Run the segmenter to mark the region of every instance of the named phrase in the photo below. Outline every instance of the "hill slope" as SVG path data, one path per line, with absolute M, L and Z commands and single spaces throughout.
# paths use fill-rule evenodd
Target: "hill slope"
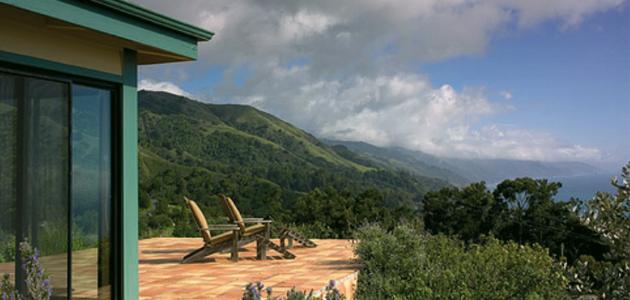
M 450 185 L 444 181 L 400 171 L 337 147 L 330 147 L 309 134 L 273 116 L 248 106 L 203 104 L 183 97 L 161 92 L 139 91 L 139 144 L 141 207 L 150 207 L 150 199 L 156 199 L 164 205 L 181 206 L 181 196 L 186 195 L 198 200 L 204 205 L 213 207 L 211 198 L 218 193 L 225 193 L 239 201 L 239 206 L 247 215 L 254 212 L 271 216 L 277 211 L 290 210 L 294 201 L 315 189 L 325 189 L 329 187 L 352 194 L 357 194 L 369 188 L 378 188 L 383 194 L 382 205 L 391 208 L 405 207 L 417 208 L 424 192 Z
M 324 142 L 335 147 L 343 147 L 359 155 L 381 163 L 392 168 L 405 170 L 421 176 L 437 178 L 448 182 L 454 185 L 462 187 L 470 183 L 469 179 L 465 178 L 458 174 L 447 169 L 436 166 L 425 162 L 412 155 L 404 154 L 400 151 L 375 146 L 362 142 L 335 141 L 331 140 L 324 140 Z
M 567 176 L 596 172 L 601 171 L 597 168 L 581 162 L 549 162 L 495 159 L 460 159 L 439 157 L 418 151 L 414 151 L 400 148 L 381 148 L 366 143 L 329 140 L 325 142 L 330 145 L 341 145 L 358 154 L 372 159 L 394 168 L 401 168 L 420 175 L 443 179 L 457 186 L 464 186 L 472 182 L 486 181 L 488 183 L 493 183 L 507 179 L 513 179 L 519 177 L 544 177 Z

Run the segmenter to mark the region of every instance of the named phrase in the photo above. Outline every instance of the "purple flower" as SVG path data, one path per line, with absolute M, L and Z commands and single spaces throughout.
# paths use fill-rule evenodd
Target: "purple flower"
M 337 283 L 333 280 L 330 280 L 329 286 L 327 287 L 332 288 L 334 288 L 336 284 Z

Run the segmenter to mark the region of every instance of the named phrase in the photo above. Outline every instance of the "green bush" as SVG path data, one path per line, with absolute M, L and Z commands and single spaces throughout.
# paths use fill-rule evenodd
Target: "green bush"
M 354 251 L 365 266 L 360 275 L 356 299 L 569 299 L 563 285 L 563 275 L 561 266 L 550 257 L 547 250 L 537 245 L 531 246 L 522 246 L 512 242 L 502 243 L 493 237 L 484 237 L 480 243 L 467 246 L 461 241 L 441 235 L 431 235 L 414 229 L 407 225 L 400 225 L 390 232 L 383 229 L 378 225 L 365 225 L 358 230 L 357 237 L 360 241 Z
M 613 195 L 598 192 L 592 199 L 584 201 L 577 199 L 572 199 L 572 212 L 587 226 L 599 233 L 601 241 L 610 247 L 610 252 L 603 254 L 603 260 L 598 260 L 588 256 L 582 256 L 571 266 L 566 266 L 567 277 L 571 279 L 569 286 L 571 293 L 577 297 L 594 297 L 598 299 L 630 299 L 630 246 L 630 198 L 630 161 L 621 171 L 622 179 L 620 183 L 615 176 L 610 183 L 617 188 L 617 193 Z

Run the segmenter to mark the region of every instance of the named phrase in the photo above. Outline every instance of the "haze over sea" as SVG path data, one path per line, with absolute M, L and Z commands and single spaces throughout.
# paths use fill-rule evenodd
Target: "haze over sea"
M 553 198 L 557 201 L 569 201 L 572 197 L 584 200 L 590 199 L 594 197 L 598 191 L 602 192 L 606 192 L 612 195 L 617 192 L 616 188 L 611 184 L 610 179 L 616 177 L 620 183 L 622 179 L 619 172 L 602 172 L 600 173 L 592 173 L 569 176 L 547 177 L 538 177 L 534 179 L 538 179 L 546 178 L 551 182 L 562 182 L 563 187 L 559 189 L 558 194 Z M 487 188 L 492 192 L 500 182 L 495 182 L 491 184 L 486 184 Z
M 597 191 L 610 193 L 611 195 L 616 193 L 616 188 L 611 185 L 610 179 L 616 176 L 620 183 L 622 179 L 618 171 L 617 173 L 609 172 L 611 173 L 603 173 L 587 174 L 564 177 L 552 177 L 546 178 L 551 182 L 562 182 L 563 186 L 558 192 L 558 194 L 554 197 L 556 201 L 567 201 L 571 199 L 571 197 L 578 198 L 582 200 L 590 199 L 594 197 Z

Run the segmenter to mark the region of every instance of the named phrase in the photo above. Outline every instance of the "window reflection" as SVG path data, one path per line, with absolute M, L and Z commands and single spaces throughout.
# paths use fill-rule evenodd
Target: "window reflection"
M 18 248 L 20 242 L 25 239 L 39 250 L 40 262 L 52 281 L 52 299 L 111 299 L 110 263 L 112 155 L 111 132 L 111 91 L 51 80 L 47 80 L 0 72 L 0 274 L 9 273 L 11 282 L 25 295 L 26 288 Z
M 109 298 L 110 290 L 109 264 L 110 242 L 111 172 L 111 100 L 111 91 L 82 86 L 73 85 L 72 116 L 72 168 L 73 172 L 72 189 L 72 217 L 73 257 L 72 261 L 73 285 L 73 299 L 94 298 L 104 299 Z
M 39 250 L 40 262 L 51 278 L 53 298 L 63 298 L 68 296 L 68 252 L 69 148 L 69 93 L 70 87 L 68 83 L 4 74 L 0 74 L 0 98 L 2 119 L 0 151 L 3 155 L 0 165 L 3 180 L 0 184 L 0 211 L 3 219 L 0 237 L 0 252 L 3 252 L 1 271 L 10 273 L 13 282 L 20 291 L 24 292 L 26 288 L 24 281 L 26 275 L 22 269 L 18 247 L 20 242 L 26 240 Z

